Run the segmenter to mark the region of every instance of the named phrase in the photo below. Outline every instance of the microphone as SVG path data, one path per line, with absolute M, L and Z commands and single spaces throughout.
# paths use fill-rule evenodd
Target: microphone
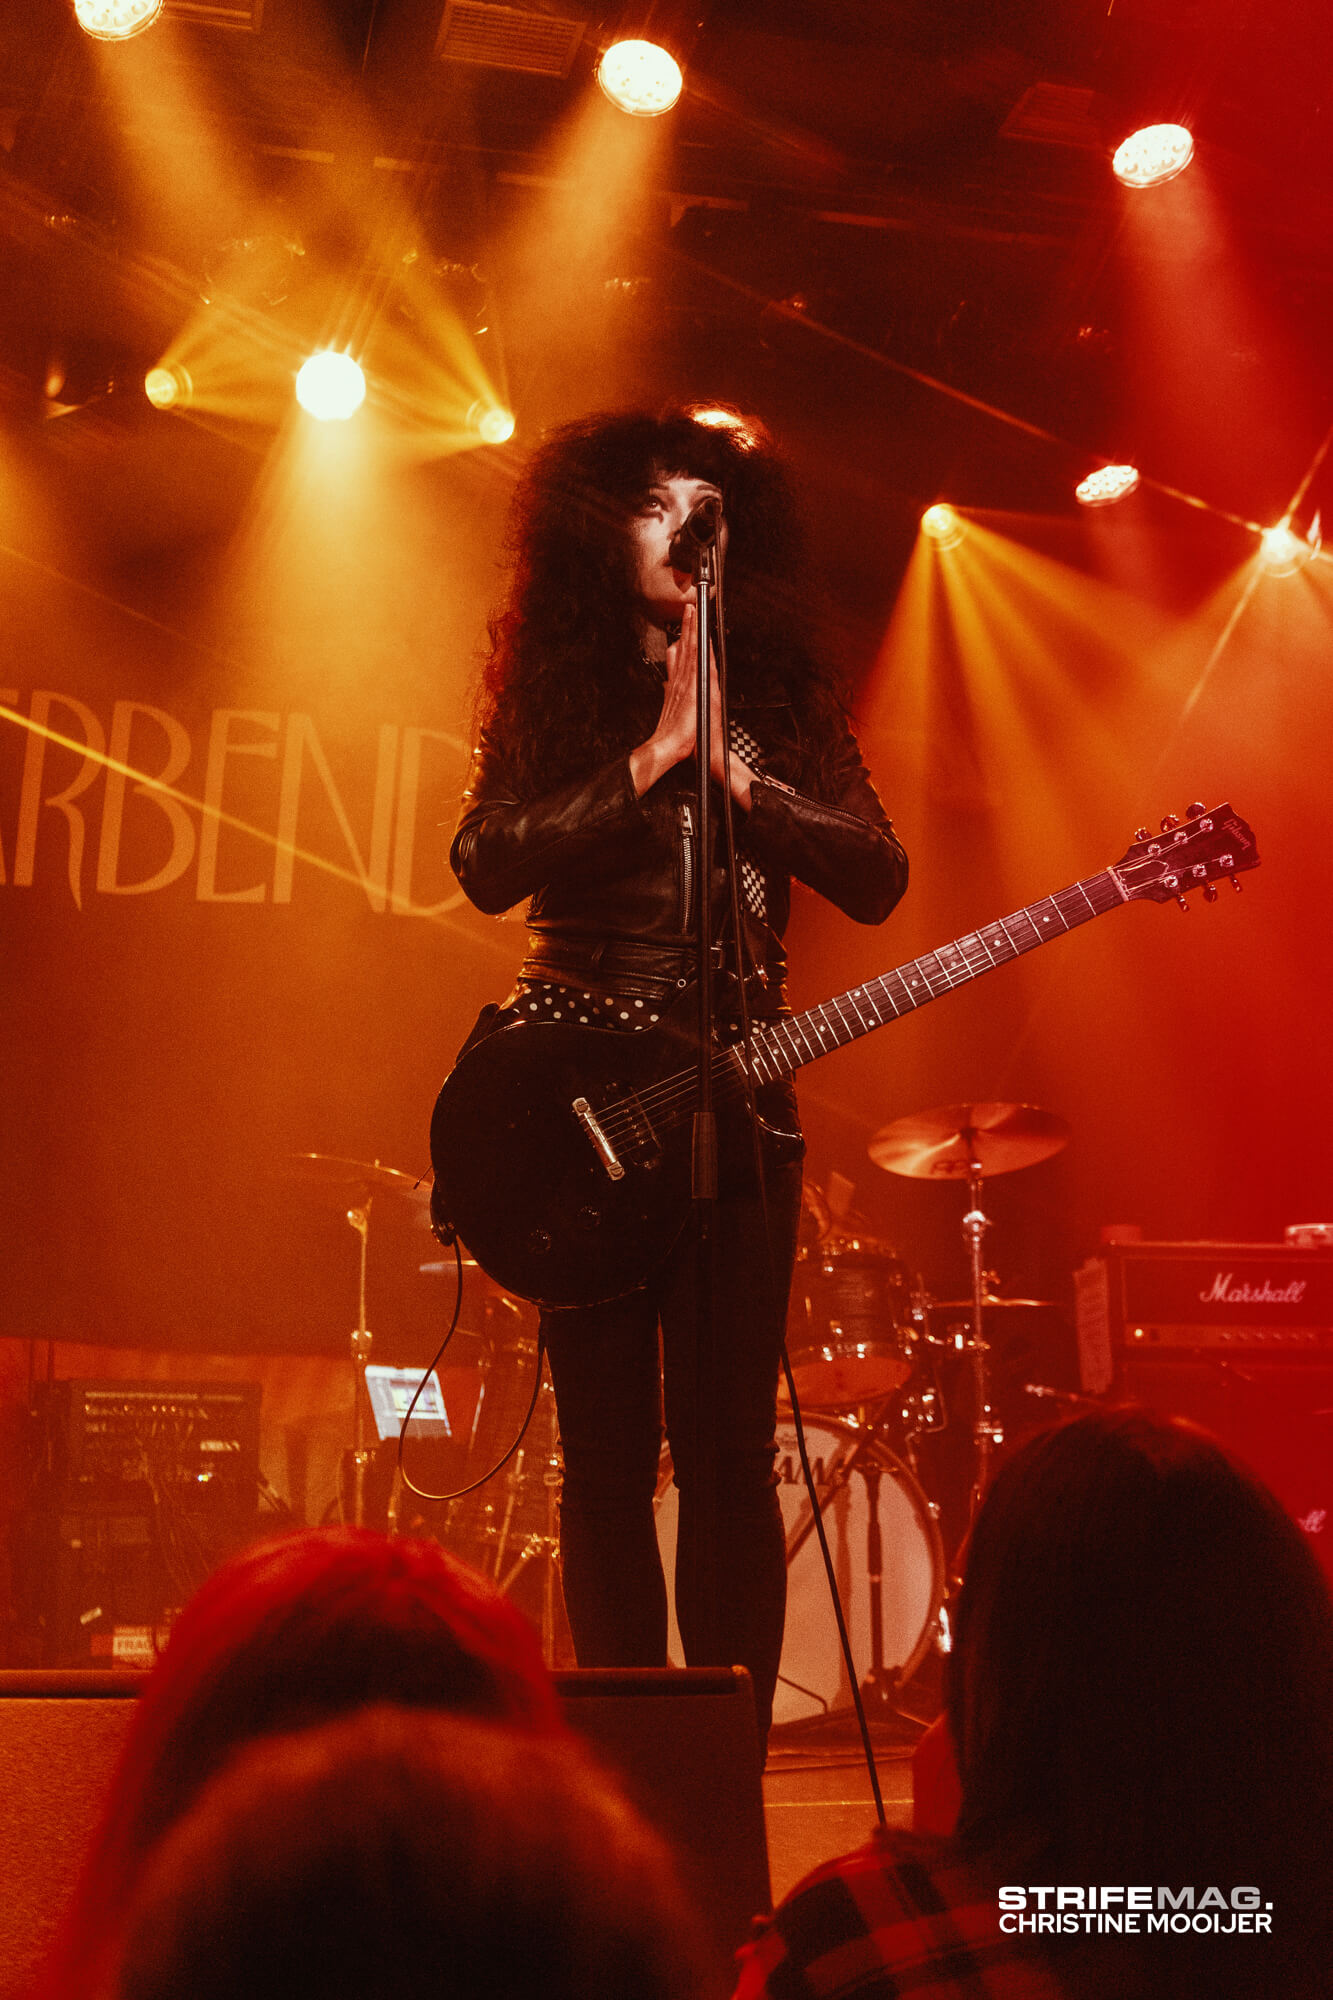
M 669 543 L 668 559 L 673 568 L 683 571 L 694 571 L 697 553 L 716 544 L 723 525 L 722 503 L 717 495 L 708 495 L 693 508 Z

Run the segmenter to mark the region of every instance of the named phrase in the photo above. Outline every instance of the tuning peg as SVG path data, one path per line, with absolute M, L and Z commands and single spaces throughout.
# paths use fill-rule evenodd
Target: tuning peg
M 1238 894 L 1243 890 L 1243 884 L 1238 876 L 1232 875 L 1230 878 L 1233 888 Z
M 1203 893 L 1205 901 L 1211 904 L 1217 900 L 1218 894 L 1217 885 L 1213 882 L 1209 882 L 1205 885 Z
M 1149 829 L 1145 826 L 1139 826 L 1135 831 L 1134 837 L 1135 841 L 1147 841 L 1150 837 Z
M 1202 801 L 1194 801 L 1186 807 L 1186 818 L 1193 819 L 1200 817 L 1205 813 L 1206 809 Z
M 1171 831 L 1180 824 L 1176 815 L 1168 814 L 1164 816 L 1160 822 L 1160 830 L 1164 833 Z
M 1186 895 L 1182 893 L 1175 898 L 1182 912 L 1189 913 L 1190 905 Z

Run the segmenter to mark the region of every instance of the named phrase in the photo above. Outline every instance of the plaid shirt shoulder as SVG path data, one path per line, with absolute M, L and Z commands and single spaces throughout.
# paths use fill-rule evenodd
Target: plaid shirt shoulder
M 743 1950 L 735 2000 L 890 2000 L 906 1995 L 938 2000 L 1063 2000 L 1068 1990 L 1042 1962 L 1031 1939 L 1005 1935 L 999 1930 L 996 1886 L 941 1843 L 892 1834 L 814 1871 L 784 1900 L 755 1941 Z

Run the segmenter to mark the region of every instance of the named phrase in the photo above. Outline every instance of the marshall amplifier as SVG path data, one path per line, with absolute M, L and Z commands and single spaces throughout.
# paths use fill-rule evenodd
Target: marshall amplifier
M 1127 1360 L 1180 1359 L 1201 1356 L 1333 1361 L 1333 1250 L 1300 1248 L 1287 1244 L 1226 1244 L 1206 1243 L 1129 1243 L 1108 1245 L 1075 1273 L 1077 1329 L 1082 1387 L 1098 1395 L 1118 1386 Z
M 1219 1438 L 1270 1487 L 1302 1531 L 1333 1584 L 1333 1249 L 1290 1244 L 1109 1244 L 1076 1274 L 1076 1307 L 1081 1377 L 1085 1390 L 1141 1403 L 1160 1415 L 1187 1418 Z

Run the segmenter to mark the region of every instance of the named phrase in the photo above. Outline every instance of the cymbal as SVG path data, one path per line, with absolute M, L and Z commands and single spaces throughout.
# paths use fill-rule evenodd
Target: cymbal
M 1003 1102 L 990 1102 L 941 1107 L 898 1118 L 876 1134 L 868 1149 L 871 1159 L 885 1170 L 913 1178 L 966 1178 L 971 1160 L 976 1159 L 985 1178 L 1027 1167 L 1060 1151 L 1068 1142 L 1071 1130 L 1066 1120 L 1039 1107 Z
M 430 1192 L 429 1180 L 388 1167 L 377 1161 L 369 1163 L 311 1152 L 288 1155 L 279 1172 L 279 1178 L 300 1183 L 339 1206 L 360 1203 L 377 1194 L 393 1195 L 421 1206 L 428 1204 Z

